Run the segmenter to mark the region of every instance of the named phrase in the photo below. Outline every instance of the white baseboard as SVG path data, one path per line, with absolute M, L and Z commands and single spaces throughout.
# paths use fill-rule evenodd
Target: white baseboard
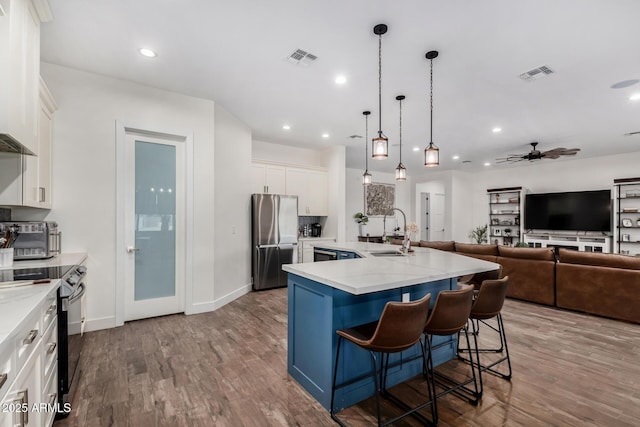
M 114 328 L 116 327 L 115 316 L 96 319 L 91 319 L 87 320 L 87 323 L 85 328 L 85 332 L 95 331 L 100 330 Z M 76 334 L 80 333 L 81 325 L 79 321 L 69 323 L 69 334 Z
M 213 301 L 192 304 L 192 306 L 184 313 L 188 315 L 197 314 L 214 311 L 218 309 L 240 297 L 250 292 L 252 288 L 251 282 Z

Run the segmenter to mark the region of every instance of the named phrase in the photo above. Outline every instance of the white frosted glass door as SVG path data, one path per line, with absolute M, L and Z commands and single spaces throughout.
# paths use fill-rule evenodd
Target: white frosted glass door
M 130 157 L 128 174 L 129 198 L 127 217 L 128 240 L 130 244 L 126 247 L 129 264 L 127 279 L 125 321 L 168 314 L 185 311 L 182 299 L 184 282 L 184 177 L 184 147 L 181 143 L 131 135 L 127 140 Z

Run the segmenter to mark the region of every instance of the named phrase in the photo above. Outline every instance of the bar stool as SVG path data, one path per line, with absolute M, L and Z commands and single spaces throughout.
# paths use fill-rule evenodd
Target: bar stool
M 476 291 L 480 289 L 481 284 L 486 280 L 496 280 L 501 278 L 503 269 L 501 265 L 499 269 L 490 271 L 471 274 L 460 278 L 458 282 L 459 288 L 464 285 L 473 285 Z
M 471 377 L 462 382 L 458 382 L 435 371 L 433 365 L 433 352 L 441 346 L 452 344 L 447 341 L 439 345 L 432 346 L 432 336 L 444 336 L 457 334 L 463 331 L 465 335 L 470 359 L 473 360 L 466 327 L 472 307 L 474 286 L 469 285 L 457 290 L 439 292 L 434 306 L 424 328 L 424 333 L 426 337 L 424 346 L 428 347 L 427 360 L 425 367 L 425 374 L 428 384 L 432 387 L 431 394 L 436 402 L 434 406 L 433 423 L 438 424 L 437 405 L 437 398 L 453 393 L 468 400 L 471 404 L 478 404 L 480 393 L 473 363 L 471 366 Z M 440 384 L 445 390 L 436 394 L 435 381 L 437 375 Z M 466 387 L 473 382 L 474 389 Z M 466 392 L 468 396 L 461 393 Z
M 459 359 L 467 361 L 473 365 L 475 363 L 479 370 L 480 393 L 483 391 L 482 372 L 487 371 L 510 381 L 512 375 L 512 371 L 509 352 L 501 312 L 507 292 L 509 277 L 507 276 L 497 280 L 485 280 L 481 286 L 474 303 L 469 317 L 474 331 L 474 342 L 476 357 L 476 362 L 473 362 L 471 358 L 467 359 L 459 355 Z M 482 323 L 499 334 L 500 342 L 500 347 L 492 349 L 480 349 L 478 346 L 474 321 Z M 486 365 L 481 365 L 479 354 L 489 352 L 502 353 L 504 350 L 505 356 Z M 508 373 L 503 373 L 493 368 L 506 360 L 508 368 Z M 496 317 L 497 324 L 495 327 L 485 321 Z M 467 349 L 458 348 L 459 353 Z
M 346 426 L 337 416 L 334 410 L 335 391 L 351 383 L 336 385 L 339 358 L 342 340 L 344 339 L 369 352 L 371 357 L 375 387 L 375 394 L 378 426 L 385 426 L 395 422 L 431 403 L 431 401 L 409 410 L 401 415 L 383 423 L 381 422 L 379 396 L 381 392 L 380 384 L 386 381 L 386 370 L 381 362 L 380 383 L 378 379 L 378 371 L 376 353 L 380 353 L 383 360 L 385 354 L 396 353 L 406 350 L 421 341 L 422 333 L 428 316 L 431 297 L 430 293 L 419 300 L 411 302 L 387 302 L 378 321 L 373 322 L 342 330 L 337 330 L 338 338 L 336 358 L 332 385 L 331 404 L 331 418 L 342 426 Z M 423 363 L 424 365 L 424 348 L 421 344 Z

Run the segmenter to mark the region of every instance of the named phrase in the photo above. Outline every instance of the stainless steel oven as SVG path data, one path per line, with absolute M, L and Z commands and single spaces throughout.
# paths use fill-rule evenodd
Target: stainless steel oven
M 58 357 L 58 395 L 59 411 L 56 418 L 63 418 L 70 414 L 63 409 L 73 407 L 63 404 L 72 402 L 82 370 L 81 365 L 81 355 L 85 320 L 83 311 L 80 307 L 83 301 L 83 297 L 86 291 L 86 283 L 85 279 L 87 270 L 85 266 L 75 266 L 63 277 L 58 293 L 58 342 L 59 346 Z M 70 312 L 80 312 L 80 330 L 72 331 Z
M 338 256 L 336 252 L 320 249 L 314 248 L 314 262 L 323 261 L 328 261 L 337 260 Z

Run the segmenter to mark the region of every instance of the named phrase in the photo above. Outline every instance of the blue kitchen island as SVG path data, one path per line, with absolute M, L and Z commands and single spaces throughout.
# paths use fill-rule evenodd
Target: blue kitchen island
M 288 272 L 288 373 L 328 410 L 330 409 L 331 387 L 337 341 L 336 330 L 378 320 L 386 302 L 416 300 L 431 292 L 433 305 L 438 292 L 457 288 L 458 276 L 498 269 L 498 264 L 427 248 L 416 248 L 413 253 L 401 256 L 389 253 L 397 250 L 398 246 L 356 242 L 329 244 L 321 243 L 322 249 L 354 253 L 354 258 L 324 262 L 284 265 L 283 269 Z M 370 357 L 367 352 L 347 343 L 343 348 L 338 367 L 338 384 L 352 381 L 350 385 L 337 391 L 335 402 L 336 410 L 350 406 L 373 395 L 375 388 L 371 372 Z M 392 356 L 387 382 L 391 386 L 422 373 L 421 350 L 417 347 Z M 457 336 L 434 338 L 434 344 L 447 343 L 434 352 L 434 364 L 440 364 L 453 358 L 456 352 Z

